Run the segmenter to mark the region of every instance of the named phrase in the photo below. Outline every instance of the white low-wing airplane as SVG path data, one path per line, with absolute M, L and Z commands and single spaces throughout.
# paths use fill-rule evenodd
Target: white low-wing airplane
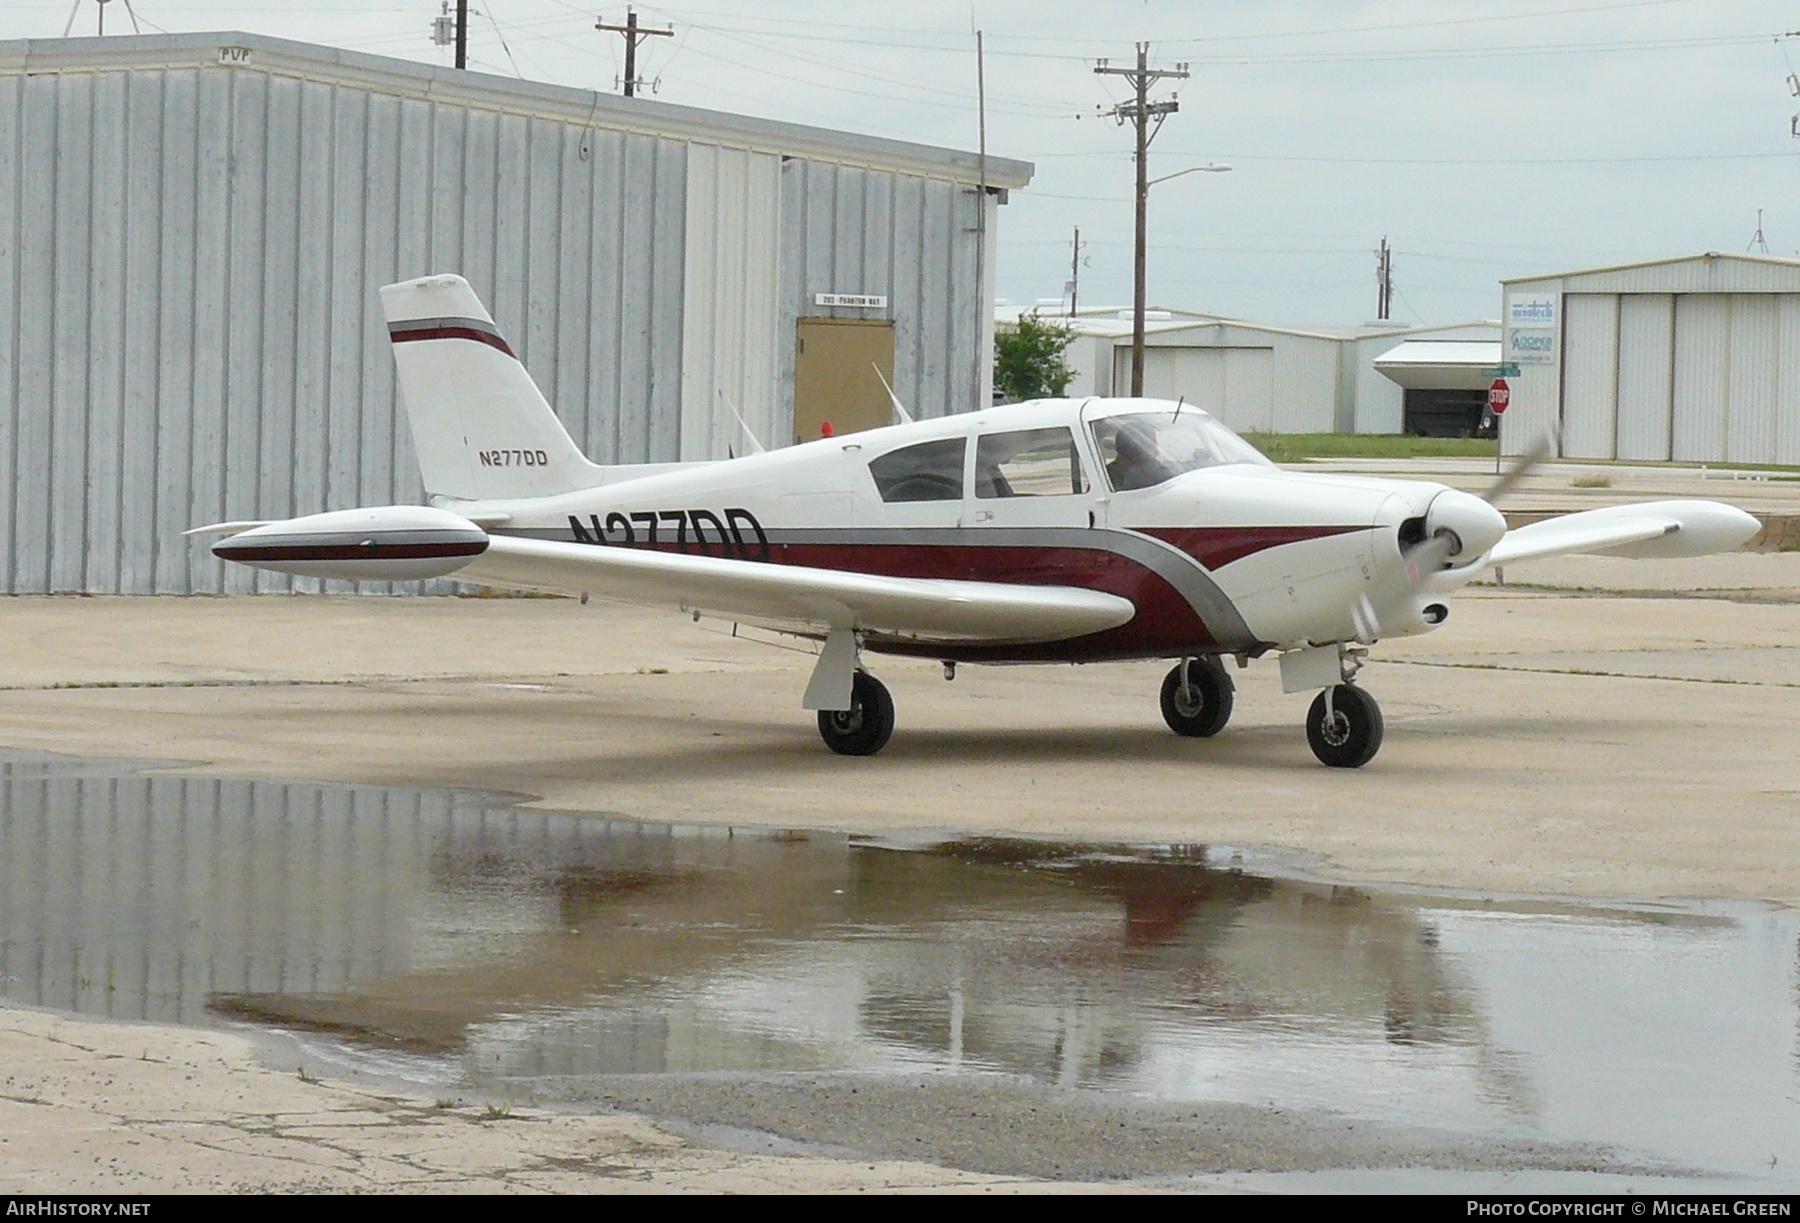
M 1384 729 L 1376 701 L 1351 681 L 1376 639 L 1427 632 L 1447 618 L 1446 598 L 1489 567 L 1570 552 L 1671 558 L 1737 549 L 1759 529 L 1751 515 L 1714 501 L 1665 501 L 1578 512 L 1511 531 L 1491 503 L 1520 470 L 1481 498 L 1434 483 L 1282 471 L 1208 414 L 1185 404 L 1139 399 L 1042 400 L 845 435 L 723 461 L 601 467 L 583 457 L 464 279 L 440 274 L 381 289 L 400 381 L 430 505 L 361 508 L 264 523 L 224 523 L 194 531 L 225 536 L 212 550 L 223 559 L 292 574 L 377 581 L 434 577 L 653 605 L 799 634 L 823 643 L 804 697 L 829 748 L 853 756 L 880 751 L 895 725 L 892 696 L 862 665 L 865 650 L 960 663 L 1082 662 L 1147 658 L 1178 659 L 1161 686 L 1162 714 L 1176 734 L 1210 737 L 1228 722 L 1234 687 L 1222 660 L 1278 653 L 1286 692 L 1318 691 L 1305 723 L 1312 751 L 1328 766 L 1361 767 L 1378 752 Z

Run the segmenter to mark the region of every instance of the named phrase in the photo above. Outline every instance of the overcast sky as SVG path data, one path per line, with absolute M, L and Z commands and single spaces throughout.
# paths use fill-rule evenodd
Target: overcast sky
M 977 146 L 975 27 L 985 31 L 989 153 L 1035 162 L 1034 182 L 1001 210 L 999 295 L 1018 303 L 1059 295 L 1069 274 L 1071 228 L 1088 244 L 1080 288 L 1083 304 L 1129 303 L 1132 238 L 1130 132 L 1096 113 L 1126 95 L 1122 82 L 1093 74 L 1095 56 L 1128 63 L 1136 39 L 1150 40 L 1153 65 L 1190 64 L 1192 79 L 1163 87 L 1181 98 L 1151 152 L 1152 177 L 1209 162 L 1230 163 L 1233 173 L 1187 175 L 1152 189 L 1149 289 L 1154 303 L 1291 324 L 1355 323 L 1375 315 L 1375 244 L 1386 234 L 1395 250 L 1396 317 L 1432 323 L 1498 315 L 1499 277 L 1750 245 L 1758 218 L 1773 254 L 1800 252 L 1800 143 L 1790 133 L 1800 41 L 1776 37 L 1800 24 L 1800 6 L 1757 0 L 1196 0 L 985 0 L 939 3 L 704 0 L 698 5 L 638 5 L 641 20 L 676 29 L 643 45 L 638 69 L 662 100 L 961 148 Z M 191 0 L 129 0 L 146 33 L 240 29 L 429 62 L 450 62 L 427 35 L 438 1 L 263 0 L 232 5 Z M 625 8 L 546 0 L 485 0 L 472 23 L 472 67 L 577 87 L 615 90 L 623 40 L 592 28 L 598 15 L 620 22 Z M 59 37 L 71 15 L 71 0 L 10 0 L 0 8 L 0 37 Z M 75 33 L 95 32 L 97 0 L 78 0 Z M 106 5 L 107 33 L 131 29 L 123 0 Z

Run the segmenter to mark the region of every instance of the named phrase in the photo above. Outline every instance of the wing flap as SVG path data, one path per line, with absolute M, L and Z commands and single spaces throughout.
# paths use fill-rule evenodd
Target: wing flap
M 488 550 L 456 575 L 459 580 L 516 588 L 553 591 L 730 618 L 824 629 L 851 628 L 928 640 L 1018 642 L 1061 640 L 1117 627 L 1132 619 L 1136 607 L 1124 597 L 1076 588 L 891 577 L 743 560 L 492 535 Z

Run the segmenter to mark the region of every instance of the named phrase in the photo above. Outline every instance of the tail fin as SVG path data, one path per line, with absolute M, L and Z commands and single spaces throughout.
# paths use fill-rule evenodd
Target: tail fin
M 389 327 L 400 385 L 427 493 L 472 501 L 549 496 L 599 484 L 602 472 L 579 451 L 467 282 L 461 277 L 445 273 L 383 287 L 380 292 Z

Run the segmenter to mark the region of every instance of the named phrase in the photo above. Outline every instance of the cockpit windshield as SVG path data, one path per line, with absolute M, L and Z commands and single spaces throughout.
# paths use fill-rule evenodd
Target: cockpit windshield
M 1264 456 L 1225 425 L 1198 409 L 1173 407 L 1165 410 L 1122 413 L 1094 420 L 1091 426 L 1096 446 L 1114 491 L 1127 491 L 1152 487 L 1199 468 L 1236 463 L 1270 464 Z

